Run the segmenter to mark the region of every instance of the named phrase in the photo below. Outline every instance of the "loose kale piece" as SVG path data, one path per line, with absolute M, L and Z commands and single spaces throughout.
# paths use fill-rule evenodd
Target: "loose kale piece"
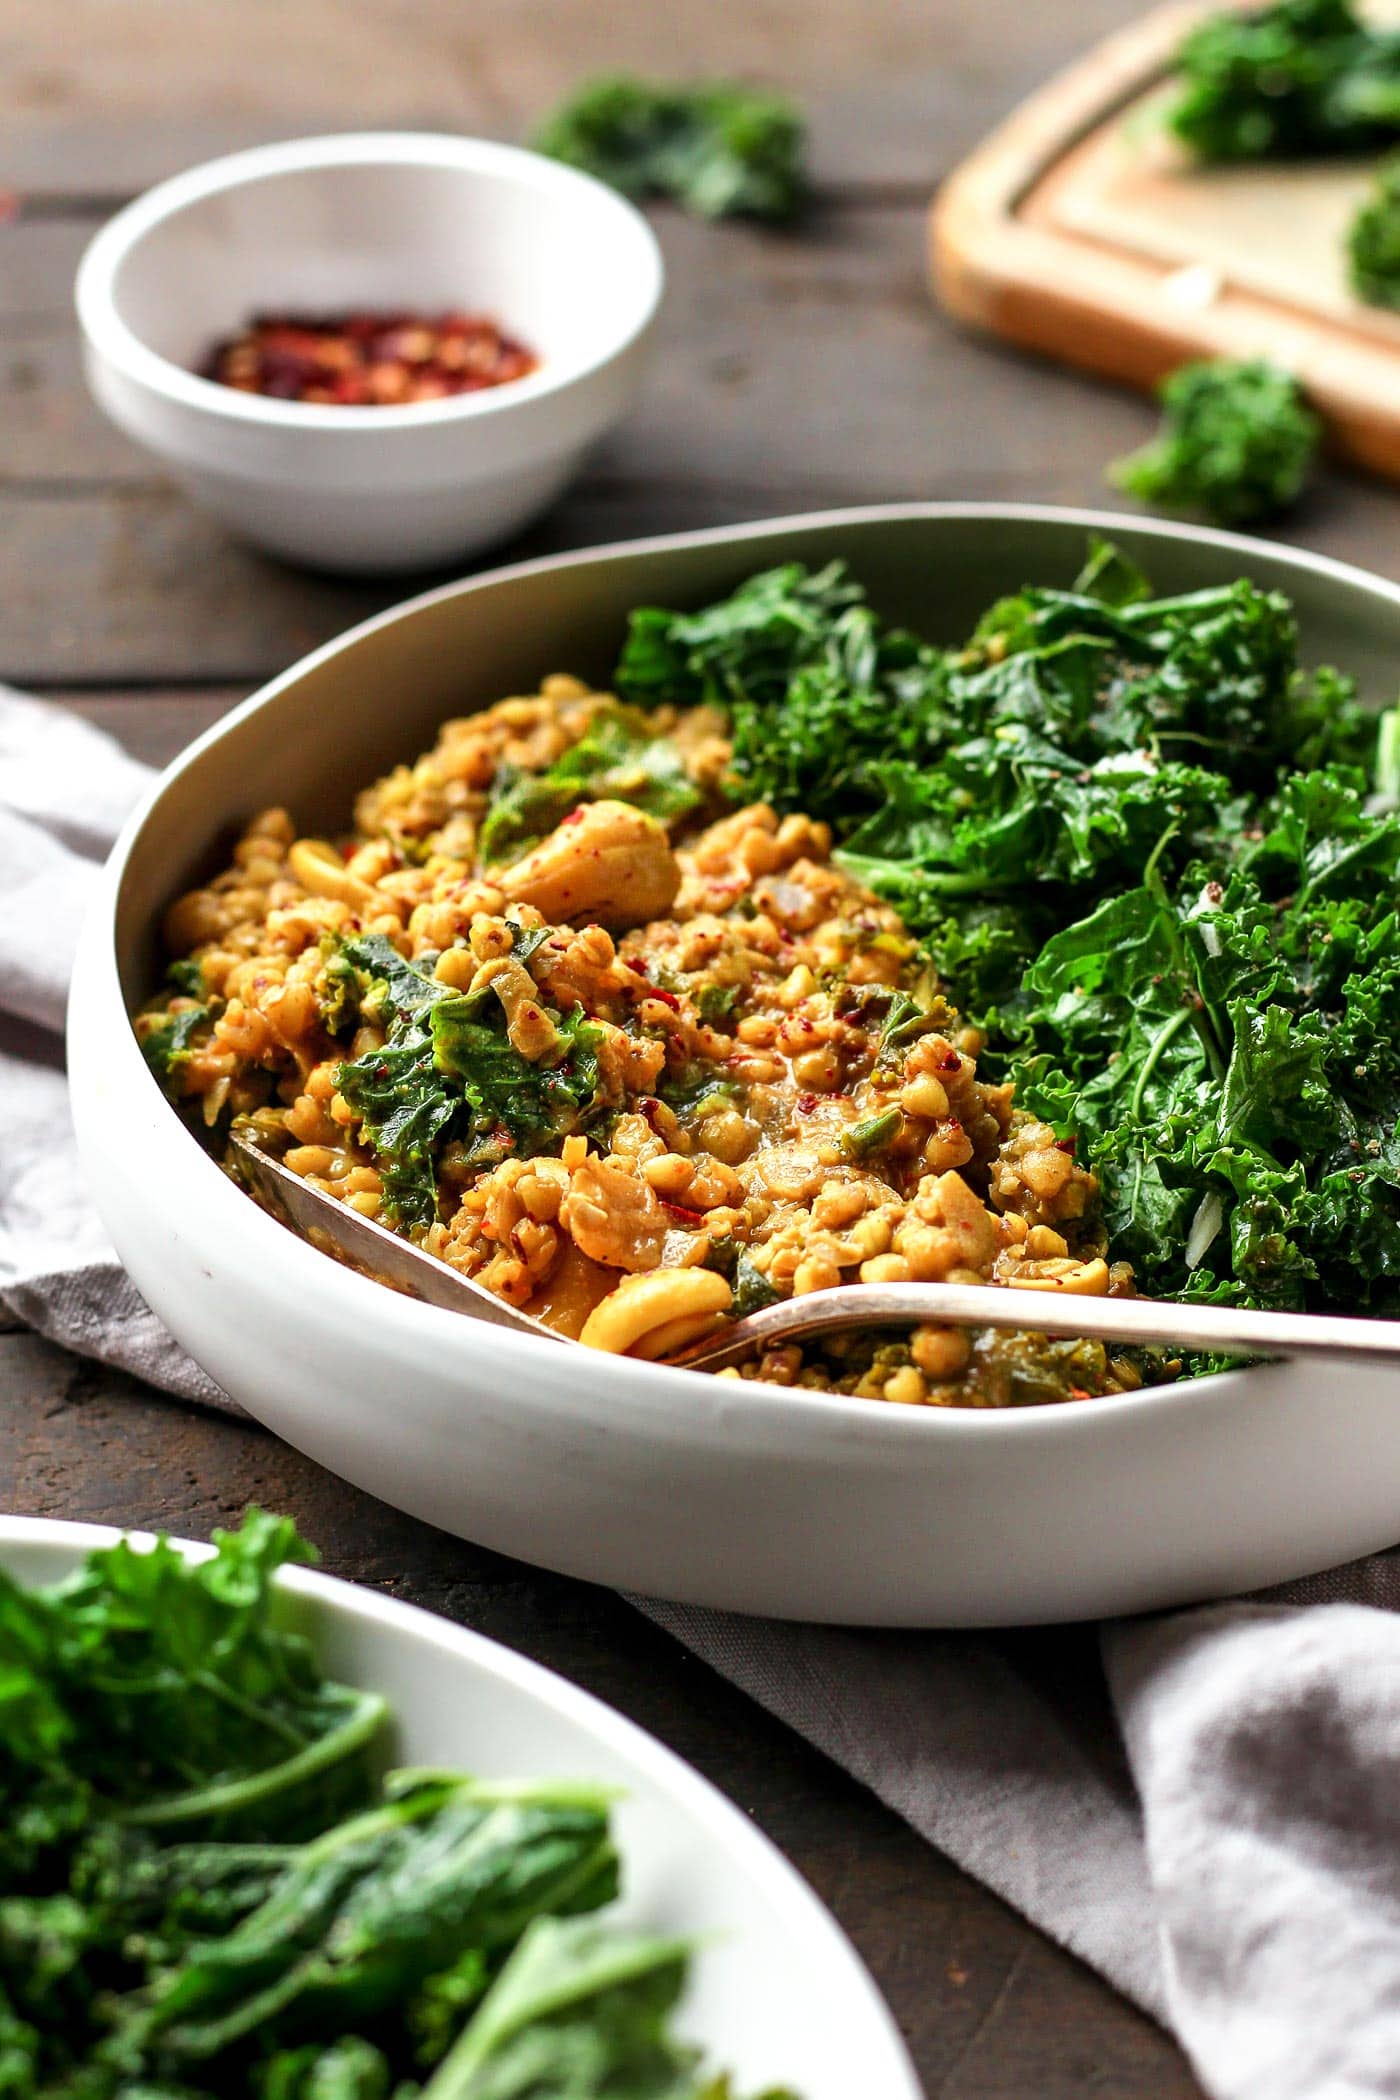
M 1357 213 L 1347 237 L 1351 287 L 1358 297 L 1373 305 L 1400 309 L 1400 157 L 1383 165 L 1377 172 L 1373 192 Z
M 375 1155 L 390 1216 L 408 1226 L 427 1227 L 437 1217 L 437 1166 L 446 1142 L 461 1142 L 463 1164 L 485 1167 L 517 1152 L 528 1156 L 553 1147 L 563 1137 L 588 1126 L 608 1107 L 597 1052 L 602 1030 L 579 1010 L 552 1016 L 557 1046 L 549 1057 L 532 1063 L 510 1044 L 501 1004 L 490 991 L 476 995 L 455 991 L 402 957 L 382 935 L 342 937 L 343 953 L 361 977 L 360 1010 L 388 1026 L 385 1045 L 341 1066 L 336 1083 L 358 1119 L 358 1137 Z M 549 931 L 518 929 L 515 954 L 524 961 Z
M 1400 34 L 1364 27 L 1347 0 L 1279 0 L 1257 12 L 1229 12 L 1210 18 L 1187 35 L 1177 61 L 1181 89 L 1166 118 L 1171 129 L 1198 157 L 1210 161 L 1235 161 L 1362 152 L 1400 136 Z
M 1321 424 L 1305 403 L 1295 378 L 1264 360 L 1238 363 L 1208 360 L 1182 366 L 1159 389 L 1165 417 L 1160 435 L 1110 468 L 1110 480 L 1142 502 L 1168 511 L 1203 515 L 1227 527 L 1267 519 L 1295 502 L 1309 477 L 1321 434 Z
M 558 825 L 580 802 L 612 799 L 628 803 L 667 823 L 696 809 L 702 798 L 672 737 L 655 737 L 643 718 L 624 708 L 599 708 L 584 736 L 542 774 L 504 767 L 493 786 L 492 800 L 477 841 L 481 861 L 489 864 L 514 859 Z
M 740 214 L 778 222 L 792 218 L 802 201 L 806 186 L 802 166 L 803 123 L 793 105 L 778 97 L 721 80 L 677 85 L 651 84 L 625 74 L 591 81 L 539 128 L 532 142 L 536 150 L 586 171 L 632 198 L 669 197 L 706 219 Z

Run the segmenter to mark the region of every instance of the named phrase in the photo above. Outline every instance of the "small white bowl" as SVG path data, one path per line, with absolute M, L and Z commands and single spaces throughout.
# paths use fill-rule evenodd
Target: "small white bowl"
M 283 143 L 218 159 L 156 187 L 117 215 L 90 243 L 77 273 L 76 298 L 90 389 L 115 424 L 155 454 L 189 493 L 236 532 L 294 560 L 346 571 L 404 570 L 450 560 L 509 538 L 548 505 L 574 473 L 586 448 L 624 414 L 634 396 L 664 280 L 659 248 L 643 216 L 611 190 L 574 170 L 517 148 L 477 140 L 419 134 L 352 134 Z M 302 404 L 242 393 L 197 375 L 210 349 L 260 311 L 451 310 L 486 312 L 538 355 L 540 369 L 520 381 L 440 401 L 376 408 Z

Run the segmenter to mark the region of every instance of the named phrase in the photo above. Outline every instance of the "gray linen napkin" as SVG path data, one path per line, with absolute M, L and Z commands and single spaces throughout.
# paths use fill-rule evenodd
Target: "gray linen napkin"
M 1206 2088 L 1221 2100 L 1400 2100 L 1400 1631 L 1398 1562 L 1388 1555 L 1278 1593 L 1286 1602 L 1234 1604 L 1101 1628 L 1104 1669 L 1085 1667 L 1085 1632 L 1070 1630 L 978 1636 L 865 1632 L 757 1621 L 646 1601 L 643 1610 L 858 1778 L 933 1843 L 1176 2031 Z M 151 776 L 104 736 L 59 711 L 0 691 L 0 1303 L 57 1343 L 119 1366 L 184 1399 L 232 1405 L 143 1306 L 84 1199 L 69 1123 L 58 1036 L 72 947 L 97 860 Z

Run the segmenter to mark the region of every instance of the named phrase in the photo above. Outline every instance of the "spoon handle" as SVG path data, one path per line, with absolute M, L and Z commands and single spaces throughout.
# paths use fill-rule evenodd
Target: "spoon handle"
M 1163 1343 L 1190 1350 L 1262 1357 L 1313 1357 L 1385 1365 L 1400 1370 L 1400 1321 L 1256 1310 L 1145 1299 L 1093 1297 L 1035 1289 L 924 1283 L 837 1286 L 783 1301 L 746 1316 L 672 1359 L 693 1368 L 720 1369 L 759 1348 L 811 1339 L 845 1330 L 921 1322 L 985 1327 L 1126 1344 Z

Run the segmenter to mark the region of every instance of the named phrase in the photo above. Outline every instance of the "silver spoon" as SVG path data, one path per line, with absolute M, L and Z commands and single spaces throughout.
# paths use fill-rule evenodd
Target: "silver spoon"
M 1184 1350 L 1258 1357 L 1309 1358 L 1387 1365 L 1400 1371 L 1400 1320 L 1250 1310 L 1173 1301 L 1076 1295 L 1067 1291 L 930 1283 L 844 1285 L 782 1301 L 743 1317 L 671 1359 L 686 1366 L 719 1369 L 760 1348 L 815 1339 L 854 1328 L 906 1325 L 913 1322 L 992 1328 L 1124 1344 L 1167 1344 Z
M 381 1225 L 320 1190 L 235 1132 L 229 1140 L 239 1177 L 279 1220 L 310 1241 L 328 1241 L 356 1268 L 426 1303 L 558 1343 L 567 1339 L 537 1319 L 513 1307 L 495 1293 Z
M 1067 1292 L 949 1284 L 892 1283 L 841 1286 L 788 1299 L 744 1316 L 676 1354 L 670 1362 L 714 1371 L 764 1348 L 816 1339 L 838 1332 L 921 1322 L 975 1326 L 1121 1344 L 1166 1344 L 1187 1350 L 1261 1357 L 1308 1357 L 1400 1367 L 1400 1321 L 1272 1312 L 1156 1300 L 1081 1296 Z M 235 1133 L 230 1142 L 242 1177 L 280 1219 L 308 1239 L 328 1240 L 357 1267 L 426 1302 L 558 1343 L 566 1338 L 453 1268 L 317 1188 Z

